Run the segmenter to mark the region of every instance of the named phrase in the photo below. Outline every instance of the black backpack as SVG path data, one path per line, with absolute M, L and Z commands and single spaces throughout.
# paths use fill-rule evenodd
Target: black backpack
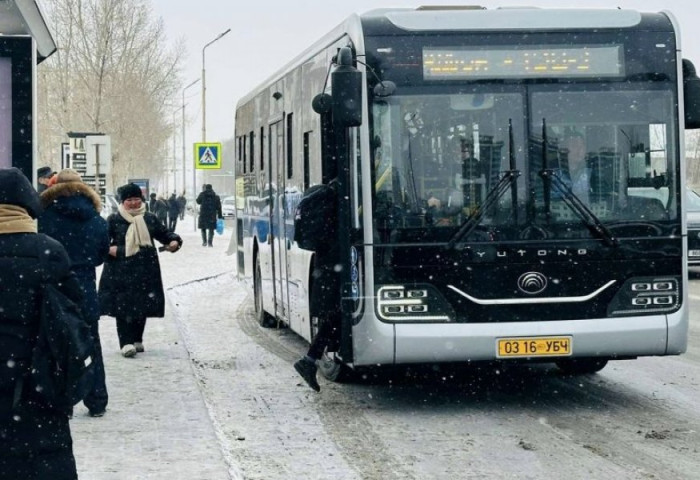
M 330 242 L 334 242 L 337 229 L 338 218 L 337 214 L 338 202 L 336 184 L 333 180 L 328 184 L 323 184 L 312 186 L 305 191 L 302 198 L 296 208 L 294 220 L 294 240 L 300 248 L 312 251 L 318 251 L 328 246 Z
M 94 352 L 94 342 L 88 325 L 84 320 L 78 306 L 52 284 L 47 284 L 42 287 L 40 321 L 38 338 L 32 354 L 31 367 L 31 375 L 33 386 L 49 405 L 59 410 L 68 412 L 90 392 L 94 382 L 94 367 L 92 363 Z

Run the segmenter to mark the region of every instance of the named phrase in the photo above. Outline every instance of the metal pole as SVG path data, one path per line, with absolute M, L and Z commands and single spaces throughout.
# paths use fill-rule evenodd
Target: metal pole
M 102 202 L 106 200 L 101 196 L 100 186 L 100 166 L 99 149 L 99 145 L 97 142 L 95 145 L 95 157 L 96 161 L 95 170 L 95 181 L 96 191 Z
M 173 172 L 173 191 L 177 190 L 177 169 L 176 164 L 177 166 L 176 157 L 176 130 L 175 126 L 176 120 L 176 113 L 178 112 L 179 108 L 173 111 L 173 148 L 172 152 Z
M 221 33 L 211 41 L 206 44 L 202 49 L 202 74 L 201 76 L 202 84 L 202 142 L 206 142 L 206 93 L 205 52 L 206 48 L 218 40 L 231 31 L 230 28 Z M 196 183 L 196 164 L 193 164 L 193 193 L 196 199 L 197 194 Z M 195 203 L 194 213 L 197 214 L 197 208 Z M 195 218 L 195 232 L 197 227 Z
M 206 48 L 223 37 L 232 30 L 230 28 L 225 31 L 221 33 L 214 39 L 205 45 L 202 50 L 202 77 L 201 75 L 202 83 L 202 142 L 206 142 L 206 99 L 205 56 L 205 52 Z
M 201 75 L 202 83 L 202 100 L 201 98 L 202 106 L 202 125 L 201 127 L 202 131 L 201 136 L 202 142 L 206 142 L 206 81 L 205 58 L 205 51 L 207 44 L 202 50 L 202 71 Z
M 186 90 L 193 86 L 200 81 L 200 79 L 196 79 L 185 87 L 183 88 L 182 95 L 182 167 L 183 171 L 182 184 L 183 195 L 186 191 L 186 157 L 187 159 L 186 150 L 186 119 L 185 110 L 186 106 L 185 101 L 185 94 Z

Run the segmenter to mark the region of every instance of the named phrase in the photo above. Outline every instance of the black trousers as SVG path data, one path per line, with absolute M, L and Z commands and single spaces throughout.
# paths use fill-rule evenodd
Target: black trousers
M 99 321 L 93 321 L 90 325 L 91 333 L 93 337 L 95 351 L 93 356 L 94 374 L 94 383 L 91 390 L 83 400 L 84 405 L 91 411 L 104 411 L 108 402 L 108 396 L 106 384 L 106 378 L 99 331 Z
M 116 317 L 117 331 L 120 347 L 121 348 L 129 344 L 133 345 L 135 342 L 139 342 L 143 343 L 143 335 L 146 323 L 146 318 L 122 317 Z
M 312 274 L 313 279 L 310 303 L 310 311 L 312 316 L 317 318 L 319 329 L 310 346 L 306 356 L 318 361 L 328 347 L 331 351 L 338 342 L 340 335 L 340 322 L 341 318 L 340 299 L 340 284 L 338 274 L 333 271 L 335 265 L 332 261 L 324 265 L 316 267 Z
M 206 244 L 210 246 L 213 246 L 214 229 L 206 229 L 202 228 L 201 230 L 200 228 L 202 239 L 203 245 Z
M 176 227 L 178 220 L 178 215 L 176 214 L 169 214 L 168 221 L 168 228 L 171 232 L 175 232 Z

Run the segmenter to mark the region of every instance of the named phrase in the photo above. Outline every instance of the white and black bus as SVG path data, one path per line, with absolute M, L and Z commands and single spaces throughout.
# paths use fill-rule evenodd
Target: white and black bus
M 684 129 L 700 127 L 697 108 L 698 81 L 692 63 L 682 58 L 678 25 L 671 14 L 625 10 L 465 9 L 449 8 L 377 10 L 348 19 L 239 102 L 236 111 L 237 252 L 239 273 L 252 288 L 259 323 L 268 326 L 283 324 L 310 341 L 317 327 L 309 311 L 314 255 L 294 243 L 294 210 L 306 188 L 337 176 L 340 184 L 340 234 L 328 242 L 339 242 L 343 258 L 339 270 L 342 280 L 342 338 L 336 352 L 328 352 L 320 370 L 335 381 L 359 367 L 424 363 L 510 360 L 549 361 L 569 372 L 596 372 L 612 359 L 683 354 L 687 347 L 688 323 L 685 203 Z

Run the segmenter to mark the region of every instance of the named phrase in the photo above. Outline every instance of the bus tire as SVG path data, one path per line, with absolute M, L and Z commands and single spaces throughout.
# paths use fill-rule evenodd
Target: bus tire
M 354 372 L 350 367 L 335 360 L 333 355 L 325 353 L 317 363 L 319 371 L 327 380 L 338 383 L 346 383 L 352 381 L 354 378 Z
M 562 359 L 555 362 L 557 366 L 563 373 L 573 375 L 591 374 L 596 373 L 603 369 L 608 364 L 608 359 L 602 358 L 577 358 L 573 359 Z
M 259 257 L 256 257 L 255 264 L 254 293 L 255 313 L 256 319 L 259 325 L 265 328 L 271 328 L 275 326 L 275 318 L 264 310 L 262 296 L 263 296 L 262 289 L 261 270 Z

